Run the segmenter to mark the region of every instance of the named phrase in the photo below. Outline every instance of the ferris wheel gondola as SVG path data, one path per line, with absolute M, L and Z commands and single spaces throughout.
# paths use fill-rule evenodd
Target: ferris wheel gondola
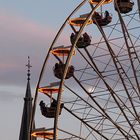
M 53 94 L 57 94 L 59 90 L 59 88 L 55 86 L 51 86 L 55 84 L 54 83 L 51 83 L 49 86 L 41 87 L 38 89 L 40 93 L 44 93 L 46 95 L 50 96 L 50 104 L 51 105 L 47 106 L 46 105 L 43 101 L 42 99 L 39 104 L 40 106 L 40 108 L 42 115 L 48 118 L 55 118 L 57 103 L 57 101 L 53 99 Z M 61 113 L 62 109 L 64 105 L 65 104 L 61 103 L 60 111 L 59 112 L 59 116 Z M 54 82 L 58 84 L 60 82 Z
M 130 12 L 131 11 L 132 11 L 134 4 L 135 3 L 129 0 L 117 0 L 116 3 L 115 5 L 114 3 L 115 6 L 115 10 L 118 11 L 117 8 L 117 7 L 118 6 L 120 13 L 121 13 L 125 14 Z M 118 5 L 116 7 L 116 4 Z
M 70 48 L 71 46 L 66 47 L 62 46 L 60 46 L 55 48 L 51 51 L 52 53 L 52 54 L 56 55 L 58 58 L 58 56 L 62 56 L 62 61 L 61 59 L 59 63 L 55 63 L 55 65 L 53 69 L 54 73 L 54 74 L 58 79 L 62 79 L 65 68 L 65 66 L 64 57 L 69 55 L 70 51 Z M 74 68 L 72 65 L 68 67 L 68 69 L 65 79 L 68 79 L 73 76 L 74 72 Z M 75 51 L 74 50 L 72 55 L 75 55 Z
M 100 26 L 105 26 L 109 24 L 110 22 L 111 24 L 112 18 L 111 14 L 107 11 L 106 10 L 103 17 L 103 14 L 101 14 L 97 12 L 95 12 L 92 18 L 94 24 L 98 24 Z

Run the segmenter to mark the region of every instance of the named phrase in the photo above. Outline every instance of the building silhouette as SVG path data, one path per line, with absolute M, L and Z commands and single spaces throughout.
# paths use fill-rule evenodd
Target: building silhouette
M 30 140 L 29 131 L 30 127 L 29 129 L 31 115 L 32 107 L 32 101 L 33 99 L 31 94 L 30 81 L 30 74 L 31 76 L 30 72 L 30 68 L 32 67 L 30 64 L 30 59 L 28 56 L 28 64 L 26 65 L 28 69 L 27 76 L 27 82 L 26 93 L 24 99 L 23 113 L 22 116 L 21 125 L 19 137 L 19 140 Z M 32 140 L 36 140 L 37 139 L 33 137 Z

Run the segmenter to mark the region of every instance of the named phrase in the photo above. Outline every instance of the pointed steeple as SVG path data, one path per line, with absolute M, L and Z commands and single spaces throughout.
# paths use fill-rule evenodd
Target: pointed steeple
M 27 70 L 27 85 L 25 98 L 28 98 L 32 100 L 31 92 L 30 83 L 30 77 L 31 73 L 30 75 L 30 69 L 32 66 L 30 64 L 30 57 L 28 55 L 28 61 L 27 65 L 26 65 L 28 69 Z
M 28 69 L 27 70 L 27 83 L 26 92 L 24 100 L 23 112 L 22 117 L 21 126 L 20 131 L 19 140 L 29 140 L 30 136 L 29 138 L 29 127 L 31 115 L 32 105 L 32 101 L 33 99 L 31 95 L 30 80 L 30 74 L 31 76 L 30 72 L 30 68 L 32 67 L 30 64 L 30 58 L 28 55 L 28 64 L 26 65 Z

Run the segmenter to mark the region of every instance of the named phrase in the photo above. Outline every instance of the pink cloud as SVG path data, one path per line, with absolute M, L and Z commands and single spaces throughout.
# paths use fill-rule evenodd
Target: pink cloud
M 19 83 L 23 77 L 19 76 L 22 75 L 24 74 L 22 73 L 26 73 L 26 67 L 25 67 L 28 54 L 30 56 L 32 61 L 31 62 L 33 65 L 34 73 L 35 71 L 34 75 L 37 76 L 40 71 L 43 61 L 47 53 L 47 51 L 51 44 L 57 32 L 52 28 L 48 26 L 40 25 L 26 18 L 18 16 L 19 15 L 13 15 L 5 11 L 0 10 L 0 43 L 1 41 L 0 49 L 1 47 L 0 54 L 0 67 L 1 71 L 0 76 L 0 81 L 1 85 L 3 81 L 5 83 L 10 83 L 10 84 L 15 82 Z M 67 41 L 66 37 L 65 36 L 62 38 L 63 42 L 62 40 L 63 43 Z M 18 76 L 15 75 L 20 75 Z
M 14 68 L 17 68 L 17 65 L 16 64 L 6 63 L 1 63 L 0 66 L 1 71 L 2 70 Z
M 23 72 L 23 67 L 21 67 L 26 65 L 26 60 L 28 55 L 30 55 L 33 63 L 37 65 L 36 63 L 38 62 L 42 63 L 41 58 L 44 57 L 43 49 L 45 52 L 50 45 L 54 37 L 55 33 L 55 31 L 49 27 L 45 27 L 37 24 L 25 18 L 23 18 L 19 16 L 15 16 L 4 11 L 0 11 L 0 43 L 1 41 L 0 50 L 0 66 L 1 72 L 0 76 L 1 76 L 0 82 L 1 84 L 4 80 L 4 83 L 8 82 L 13 79 L 8 79 L 11 78 L 15 79 L 12 76 L 23 74 L 20 72 Z M 21 73 L 17 73 L 17 71 L 19 72 Z M 38 66 L 40 66 L 39 63 Z
M 8 48 L 7 50 L 11 48 L 15 49 L 19 48 L 22 49 L 31 48 L 31 50 L 33 46 L 37 49 L 41 47 L 43 48 L 47 46 L 49 47 L 51 44 L 56 34 L 56 32 L 54 28 L 47 25 L 46 26 L 42 25 L 40 25 L 26 18 L 15 15 L 13 15 L 4 11 L 0 11 L 0 33 L 0 41 L 3 47 L 6 48 L 6 47 Z M 66 42 L 70 39 L 67 39 L 64 35 L 61 39 L 64 44 Z
M 55 31 L 49 27 L 46 26 L 44 27 L 40 25 L 38 25 L 35 23 L 25 18 L 18 16 L 11 15 L 8 13 L 4 13 L 0 11 L 0 22 L 1 20 L 0 25 L 1 32 L 0 34 L 4 33 L 4 36 L 5 34 L 7 38 L 10 37 L 8 38 L 12 37 L 13 38 L 14 36 L 18 38 L 19 40 L 21 36 L 22 37 L 24 37 L 21 39 L 34 38 L 32 39 L 37 38 L 42 40 L 44 39 L 51 40 L 54 35 Z

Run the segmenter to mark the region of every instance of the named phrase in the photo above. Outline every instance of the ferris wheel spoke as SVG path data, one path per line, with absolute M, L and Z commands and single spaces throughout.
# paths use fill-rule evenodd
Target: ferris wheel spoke
M 86 51 L 88 55 L 91 59 L 90 59 L 95 67 L 95 68 L 97 72 L 99 76 L 100 74 L 100 76 L 104 82 L 111 94 L 113 98 L 122 112 L 124 116 L 131 128 L 133 130 L 139 140 L 139 137 L 137 133 L 133 127 L 131 123 L 127 117 L 127 116 L 120 105 L 119 104 L 117 100 L 114 95 L 115 93 L 111 88 L 105 81 L 103 78 L 102 74 L 100 73 L 96 65 L 93 61 L 93 60 L 90 56 L 87 50 L 86 48 L 85 51 Z M 124 104 L 122 101 L 121 102 Z M 112 93 L 113 93 L 113 94 L 112 95 Z
M 87 104 L 88 104 L 88 103 L 87 102 Z
M 88 63 L 94 70 L 103 81 L 107 87 L 111 94 L 111 96 L 113 92 L 114 94 L 114 95 L 113 95 L 114 97 L 116 96 L 114 96 L 115 95 L 117 96 L 117 97 L 122 103 L 131 113 L 136 119 L 136 117 L 134 115 L 127 107 L 119 97 L 117 95 L 117 94 L 116 94 L 115 93 L 112 89 L 107 83 L 104 79 L 104 78 L 99 70 L 91 57 L 86 49 L 85 49 L 91 59 L 90 59 L 95 67 L 95 68 L 92 66 L 84 56 L 82 53 L 80 53 L 85 59 Z M 80 51 L 79 50 L 79 52 L 80 52 Z
M 108 50 L 109 51 L 115 66 L 119 76 L 121 80 L 124 87 L 126 93 L 131 104 L 137 118 L 137 120 L 139 120 L 138 117 L 139 118 L 138 114 L 134 106 L 134 104 L 132 100 L 127 86 L 126 86 L 127 84 L 125 83 L 126 79 L 130 82 L 130 84 L 136 93 L 138 92 L 136 90 L 129 78 L 122 66 L 119 60 L 111 47 L 102 28 L 97 24 L 98 28 L 103 36 L 104 39 L 106 43 Z M 125 80 L 123 79 L 126 78 Z
M 134 61 L 137 66 L 136 60 L 137 61 L 139 65 L 140 61 L 136 51 L 133 43 L 126 27 L 122 17 L 119 11 L 119 8 L 118 10 L 118 14 L 120 21 L 124 37 L 125 42 L 128 52 L 129 58 L 132 68 L 134 76 L 137 86 L 137 88 L 140 95 L 140 88 L 139 83 L 135 69 L 136 69 L 136 66 L 134 65 Z M 128 39 L 129 41 L 131 43 L 128 43 Z
M 101 73 L 101 71 L 100 73 L 96 65 L 93 61 L 91 58 L 91 60 L 92 62 L 95 67 L 95 69 L 94 69 L 99 76 L 104 82 L 111 94 L 114 100 L 117 104 L 121 111 L 125 117 L 125 118 L 132 129 L 137 136 L 138 137 L 137 133 L 136 132 L 130 122 L 122 108 L 117 100 L 115 96 L 117 96 L 117 97 L 122 103 L 131 113 L 135 118 L 134 114 L 130 111 L 130 110 L 123 102 L 115 93 L 112 89 L 105 81 Z M 86 48 L 85 50 L 87 51 Z M 87 53 L 89 54 L 88 51 Z M 90 58 L 90 55 L 89 56 Z
M 103 137 L 104 139 L 109 140 L 107 137 L 102 134 L 97 130 L 91 126 L 82 119 L 77 116 L 72 112 L 66 108 L 65 109 L 79 120 L 86 125 L 95 132 Z
M 116 122 L 113 121 L 113 120 L 109 117 L 109 115 L 105 112 L 105 110 L 99 105 L 99 103 L 90 95 L 91 94 L 86 91 L 86 89 L 80 84 L 79 81 L 78 81 L 75 76 L 74 78 L 83 90 L 85 91 L 85 93 L 87 93 L 89 97 L 91 98 L 91 100 L 93 100 L 93 101 L 105 115 L 105 116 L 107 116 L 108 119 L 113 123 L 124 136 L 127 139 L 129 138 L 125 134 L 124 132 L 126 132 L 131 138 L 132 136 L 129 135 L 125 130 L 123 130 L 121 127 L 116 124 Z M 118 106 L 121 108 L 121 110 L 123 112 L 123 114 L 125 114 L 126 120 L 127 120 L 130 126 L 130 122 L 126 116 L 126 115 L 121 107 L 118 103 L 115 97 L 115 102 L 117 102 Z M 135 130 L 133 129 L 135 131 Z M 123 132 L 124 131 L 124 132 Z M 135 138 L 134 139 L 135 139 Z

